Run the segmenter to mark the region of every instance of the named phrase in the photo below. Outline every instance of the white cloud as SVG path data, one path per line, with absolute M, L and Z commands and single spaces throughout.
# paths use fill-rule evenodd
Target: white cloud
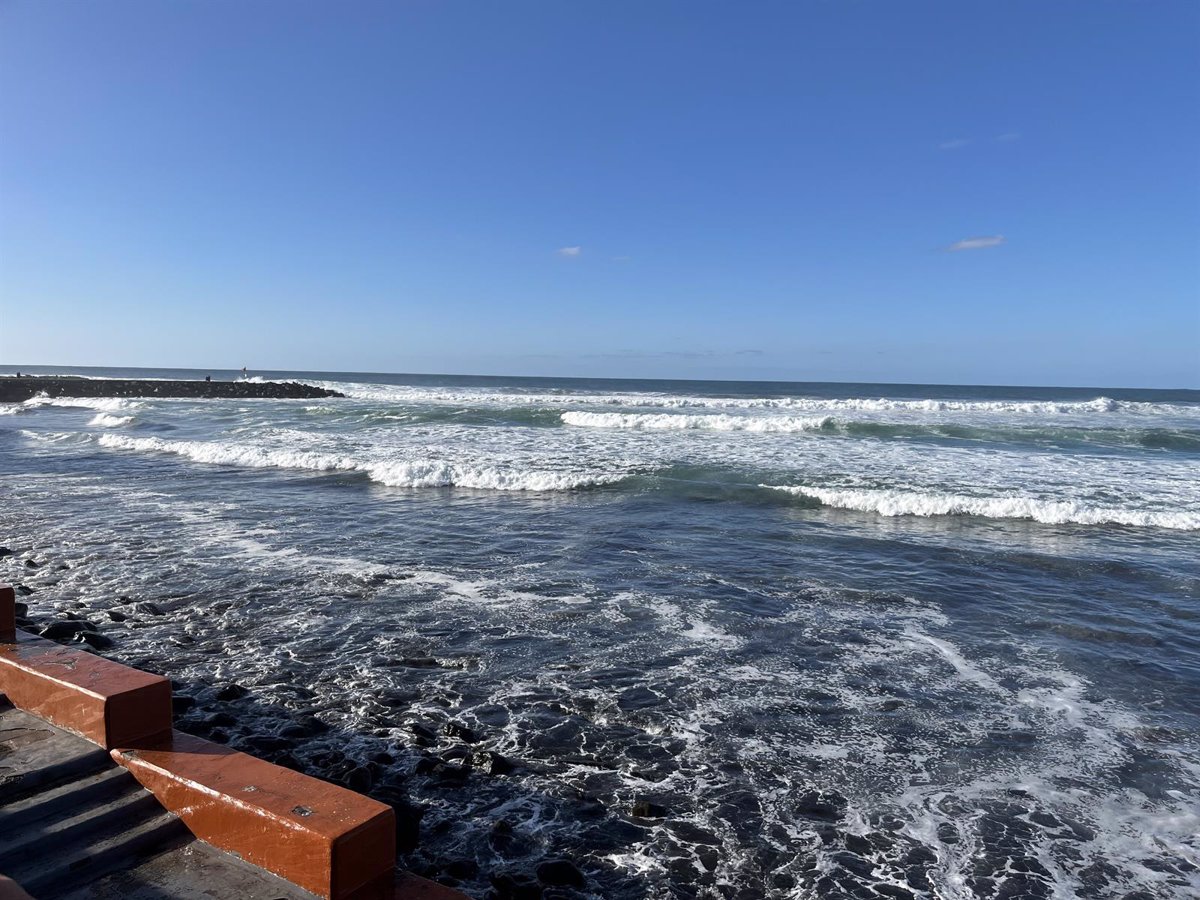
M 942 143 L 938 145 L 938 149 L 945 151 L 959 150 L 971 143 L 970 139 L 962 138 L 956 138 Z
M 582 250 L 582 246 L 568 246 L 560 248 L 556 251 L 558 255 L 565 257 L 577 257 L 581 255 Z
M 946 250 L 952 252 L 967 250 L 984 249 L 998 246 L 1003 244 L 1007 241 L 1003 236 L 999 235 L 993 236 L 985 236 L 968 238 L 956 242 L 948 246 Z

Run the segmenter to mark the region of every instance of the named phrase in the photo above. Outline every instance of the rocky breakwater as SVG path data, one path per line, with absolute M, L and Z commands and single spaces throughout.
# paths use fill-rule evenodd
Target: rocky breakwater
M 84 398 L 135 398 L 146 397 L 212 399 L 306 399 L 344 397 L 339 392 L 293 382 L 155 380 L 135 379 L 94 379 L 70 376 L 0 376 L 0 402 L 23 402 L 37 396 Z

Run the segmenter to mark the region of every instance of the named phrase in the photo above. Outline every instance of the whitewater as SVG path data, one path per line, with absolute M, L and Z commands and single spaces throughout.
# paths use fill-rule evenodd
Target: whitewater
M 40 616 L 85 615 L 114 639 L 112 656 L 167 673 L 197 702 L 181 726 L 336 779 L 352 767 L 391 803 L 400 795 L 421 823 L 401 862 L 483 898 L 497 878 L 567 855 L 587 873 L 587 897 L 1191 897 L 1200 892 L 1200 618 L 1200 392 L 1117 389 L 576 380 L 313 373 L 255 373 L 262 380 L 294 379 L 346 394 L 326 400 L 33 399 L 0 407 L 0 543 L 19 552 L 0 560 L 0 579 L 21 583 Z M 90 377 L 202 377 L 206 372 L 79 370 Z M 299 743 L 285 737 L 315 717 L 323 730 Z M 233 702 L 215 699 L 230 681 L 249 692 Z M 61 559 L 68 567 L 24 567 L 25 559 Z

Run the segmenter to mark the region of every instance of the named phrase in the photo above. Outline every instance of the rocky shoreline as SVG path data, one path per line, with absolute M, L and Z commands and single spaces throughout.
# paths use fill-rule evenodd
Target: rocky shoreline
M 397 742 L 393 733 L 383 730 L 376 734 L 343 732 L 322 719 L 312 702 L 316 695 L 302 684 L 292 685 L 296 703 L 285 709 L 256 697 L 254 689 L 229 680 L 177 680 L 163 662 L 122 652 L 122 633 L 152 626 L 170 617 L 171 611 L 155 601 L 128 596 L 116 596 L 106 608 L 55 600 L 53 585 L 75 567 L 40 548 L 0 545 L 1 581 L 12 582 L 17 594 L 17 628 L 50 640 L 110 656 L 123 663 L 171 678 L 176 728 L 367 795 L 392 806 L 397 816 L 397 863 L 419 875 L 489 900 L 580 900 L 596 896 L 594 878 L 572 859 L 549 856 L 528 867 L 504 865 L 509 845 L 523 840 L 504 819 L 495 823 L 489 842 L 496 854 L 495 865 L 480 865 L 480 860 L 448 854 L 438 847 L 438 837 L 448 823 L 422 824 L 433 793 L 468 790 L 474 779 L 511 778 L 537 771 L 538 766 L 482 749 L 483 737 L 466 724 L 450 721 L 438 730 L 411 723 L 409 739 Z M 405 657 L 389 661 L 394 667 L 421 670 L 448 664 L 433 657 Z M 414 795 L 411 780 L 419 779 L 427 788 Z M 635 810 L 635 815 L 662 815 L 656 810 Z M 175 640 L 188 644 L 190 637 L 182 632 Z
M 39 395 L 48 397 L 99 398 L 280 399 L 308 399 L 345 397 L 339 392 L 294 382 L 152 380 L 142 379 L 95 379 L 72 376 L 23 376 L 0 376 L 0 402 L 23 402 Z

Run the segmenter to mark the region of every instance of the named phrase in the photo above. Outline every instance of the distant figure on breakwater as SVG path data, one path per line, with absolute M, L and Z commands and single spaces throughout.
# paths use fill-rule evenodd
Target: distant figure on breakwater
M 205 379 L 206 383 L 211 383 L 212 379 L 211 380 L 211 375 L 206 375 Z
M 248 375 L 247 368 L 243 365 L 241 372 L 241 376 L 242 380 L 248 380 Z

